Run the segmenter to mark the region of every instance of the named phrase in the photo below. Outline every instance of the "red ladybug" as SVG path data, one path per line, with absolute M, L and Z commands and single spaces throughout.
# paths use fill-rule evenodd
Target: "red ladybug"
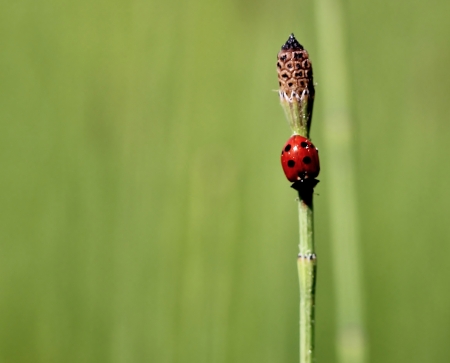
M 281 161 L 284 172 L 287 178 L 290 182 L 303 181 L 307 179 L 314 179 L 318 176 L 320 169 L 319 157 L 317 148 L 313 145 L 309 139 L 299 135 L 293 135 L 286 143 L 281 154 Z

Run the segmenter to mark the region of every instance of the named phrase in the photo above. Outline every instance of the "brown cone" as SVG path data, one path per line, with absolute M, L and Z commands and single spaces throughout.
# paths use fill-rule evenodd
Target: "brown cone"
M 308 53 L 303 47 L 295 38 L 292 33 L 288 40 L 278 54 L 277 68 L 280 91 L 290 98 L 293 92 L 300 97 L 306 89 L 309 96 L 314 97 L 313 73 L 311 64 Z

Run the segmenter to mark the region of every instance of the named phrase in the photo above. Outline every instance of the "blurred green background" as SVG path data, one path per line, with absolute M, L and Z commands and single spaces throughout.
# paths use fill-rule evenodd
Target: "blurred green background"
M 157 363 L 296 362 L 298 358 L 297 213 L 294 195 L 279 166 L 280 149 L 290 134 L 277 96 L 276 53 L 292 31 L 310 53 L 313 64 L 317 58 L 318 43 L 313 1 L 164 1 L 43 1 L 21 0 L 0 2 L 0 204 L 0 362 L 153 362 Z M 450 84 L 450 1 L 381 1 L 342 1 L 351 89 L 354 159 L 357 183 L 367 334 L 371 362 L 441 362 L 450 361 L 450 223 L 449 106 Z M 335 362 L 334 293 L 330 247 L 327 183 L 333 182 L 322 169 L 316 199 L 316 239 L 319 258 L 317 309 L 317 362 Z M 326 161 L 328 151 L 322 136 L 321 68 L 315 66 L 316 104 L 311 136 Z

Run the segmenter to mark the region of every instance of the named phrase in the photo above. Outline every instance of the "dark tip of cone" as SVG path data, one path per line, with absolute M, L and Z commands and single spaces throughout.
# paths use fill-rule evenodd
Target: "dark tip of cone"
M 282 50 L 302 50 L 304 49 L 302 45 L 297 41 L 293 33 L 292 33 L 289 37 L 285 44 L 282 46 Z

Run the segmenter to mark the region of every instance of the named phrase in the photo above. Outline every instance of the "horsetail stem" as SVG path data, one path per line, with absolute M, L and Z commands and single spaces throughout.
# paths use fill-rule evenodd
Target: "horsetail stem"
M 291 186 L 298 191 L 299 231 L 300 238 L 299 247 L 299 254 L 297 259 L 300 293 L 300 334 L 299 338 L 300 358 L 300 363 L 314 363 L 315 352 L 314 348 L 315 310 L 316 255 L 314 245 L 313 204 L 313 189 L 317 182 L 316 179 L 307 183 L 300 179 Z M 312 67 L 308 53 L 292 33 L 278 54 L 277 63 L 280 101 L 293 133 L 309 138 L 315 92 L 314 88 Z

